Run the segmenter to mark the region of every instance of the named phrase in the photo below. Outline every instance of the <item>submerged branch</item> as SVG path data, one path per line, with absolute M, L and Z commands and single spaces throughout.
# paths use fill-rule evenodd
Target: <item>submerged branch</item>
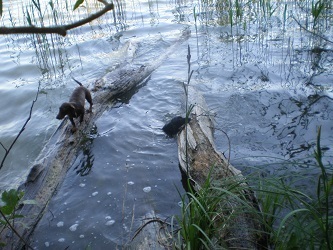
M 107 12 L 114 9 L 114 4 L 112 3 L 108 4 L 107 2 L 101 0 L 102 3 L 106 6 L 101 10 L 95 13 L 84 19 L 78 21 L 71 24 L 58 26 L 48 27 L 25 26 L 15 27 L 0 27 L 0 34 L 4 35 L 5 34 L 58 34 L 63 36 L 67 36 L 67 31 L 76 28 L 92 21 L 98 18 L 103 15 Z

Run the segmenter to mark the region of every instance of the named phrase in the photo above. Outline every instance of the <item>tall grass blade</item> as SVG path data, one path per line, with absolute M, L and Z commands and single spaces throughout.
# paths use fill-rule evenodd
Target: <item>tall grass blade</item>
M 41 9 L 39 0 L 35 1 L 37 0 L 32 0 L 32 1 L 34 5 L 41 14 Z
M 277 231 L 276 237 L 279 238 L 281 234 L 281 232 L 286 225 L 287 220 L 291 217 L 298 213 L 305 212 L 309 212 L 309 210 L 305 208 L 300 209 L 294 210 L 289 213 L 285 216 L 281 222 L 279 227 Z
M 75 4 L 74 3 L 73 11 L 77 9 L 84 1 L 85 0 L 77 0 Z

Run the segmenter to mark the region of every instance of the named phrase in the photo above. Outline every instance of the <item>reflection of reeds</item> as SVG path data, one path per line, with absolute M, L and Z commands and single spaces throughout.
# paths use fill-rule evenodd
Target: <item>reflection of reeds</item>
M 24 4 L 16 9 L 11 7 L 3 16 L 9 15 L 8 16 L 5 26 L 25 26 L 48 27 L 58 26 L 72 23 L 88 16 L 94 13 L 101 8 L 102 4 L 98 2 L 98 4 L 85 1 L 85 5 L 73 12 L 73 3 L 69 1 L 49 0 L 51 1 L 31 0 L 29 4 Z M 36 55 L 35 59 L 37 62 L 42 73 L 56 74 L 63 72 L 65 64 L 68 64 L 68 57 L 66 49 L 67 45 L 72 45 L 71 34 L 77 34 L 82 31 L 79 28 L 78 30 L 71 32 L 68 37 L 61 37 L 57 35 L 34 34 L 22 35 L 17 35 L 17 37 L 26 36 L 31 43 Z M 91 30 L 99 29 L 95 32 L 101 32 L 101 24 L 104 28 L 115 24 L 109 21 L 109 16 L 105 15 L 104 19 L 90 23 Z M 110 30 L 105 30 L 105 32 L 110 33 Z
M 290 16 L 287 15 L 297 15 L 310 18 L 309 13 L 311 16 L 312 20 L 306 20 L 307 23 L 312 23 L 313 27 L 317 26 L 321 19 L 326 22 L 325 29 L 328 29 L 328 20 L 332 18 L 328 11 L 332 9 L 332 2 L 328 0 L 312 0 L 284 2 L 285 1 L 257 0 L 252 1 L 236 0 L 215 0 L 213 3 L 201 0 L 202 9 L 206 9 L 211 6 L 215 6 L 215 11 L 217 16 L 216 23 L 223 26 L 228 24 L 232 27 L 238 26 L 238 28 L 246 27 L 248 23 L 255 21 L 266 25 L 270 23 L 270 19 L 275 15 L 283 20 L 284 26 L 286 21 Z M 293 13 L 288 13 L 287 9 L 293 9 Z M 307 11 L 309 8 L 311 12 Z

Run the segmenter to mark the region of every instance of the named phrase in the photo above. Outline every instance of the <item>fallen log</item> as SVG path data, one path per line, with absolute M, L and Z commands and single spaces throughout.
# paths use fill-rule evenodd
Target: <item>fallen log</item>
M 131 250 L 147 250 L 145 249 L 163 250 L 168 249 L 168 240 L 167 233 L 168 231 L 166 222 L 163 221 L 156 216 L 154 211 L 150 212 L 152 213 L 147 213 L 144 219 L 142 219 L 142 225 L 137 229 L 128 245 L 124 249 Z
M 242 197 L 245 197 L 245 202 L 260 214 L 260 208 L 253 192 L 249 189 L 241 172 L 231 165 L 228 159 L 216 149 L 213 137 L 213 120 L 211 115 L 209 114 L 207 106 L 201 93 L 191 86 L 188 86 L 188 105 L 194 105 L 191 114 L 191 120 L 186 126 L 178 135 L 178 153 L 180 165 L 183 172 L 190 179 L 194 186 L 194 189 L 198 191 L 209 177 L 214 186 L 219 186 L 223 185 L 223 180 L 228 180 L 235 183 L 239 183 L 245 188 L 241 188 Z M 239 249 L 267 249 L 265 238 L 263 234 L 263 226 L 253 213 L 248 213 L 242 202 L 230 196 L 230 200 L 227 203 L 227 208 L 224 202 L 223 207 L 219 213 L 226 215 L 226 211 L 240 211 L 226 223 L 226 232 L 220 235 L 216 235 L 215 238 L 221 238 L 228 246 L 228 248 Z
M 14 224 L 23 223 L 25 227 L 20 226 L 15 229 L 22 238 L 24 242 L 9 229 L 4 230 L 0 234 L 0 241 L 6 244 L 5 249 L 21 249 L 29 246 L 29 238 L 38 222 L 42 217 L 47 206 L 57 188 L 62 182 L 65 177 L 68 170 L 73 163 L 78 153 L 82 142 L 92 129 L 94 123 L 106 109 L 111 107 L 116 101 L 117 97 L 135 88 L 140 88 L 145 81 L 161 64 L 180 44 L 189 38 L 190 34 L 189 30 L 185 30 L 178 39 L 174 42 L 160 55 L 155 58 L 151 58 L 150 64 L 143 64 L 134 61 L 126 62 L 121 66 L 96 81 L 92 89 L 93 93 L 93 113 L 85 115 L 84 122 L 78 127 L 78 131 L 72 135 L 68 119 L 63 120 L 59 127 L 51 137 L 35 161 L 26 182 L 19 188 L 25 192 L 23 200 L 31 199 L 36 201 L 38 205 L 23 205 L 17 213 L 24 217 Z M 132 55 L 136 52 L 132 50 Z M 131 46 L 131 42 L 127 46 Z

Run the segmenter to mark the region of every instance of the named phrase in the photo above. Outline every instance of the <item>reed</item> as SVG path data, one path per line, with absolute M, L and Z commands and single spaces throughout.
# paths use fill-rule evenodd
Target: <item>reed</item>
M 262 209 L 265 220 L 267 233 L 270 235 L 270 244 L 275 249 L 332 249 L 333 239 L 333 208 L 328 204 L 332 204 L 333 184 L 332 165 L 324 166 L 323 161 L 323 154 L 320 146 L 321 128 L 318 128 L 317 143 L 314 155 L 316 162 L 316 168 L 320 170 L 316 185 L 316 196 L 311 195 L 311 190 L 303 190 L 294 183 L 309 181 L 303 176 L 293 176 L 293 181 L 286 182 L 284 177 L 272 177 L 260 178 L 259 186 L 252 186 L 256 191 L 261 202 Z
M 175 217 L 179 227 L 179 229 L 174 237 L 174 248 L 179 249 L 227 249 L 227 243 L 224 237 L 227 235 L 228 231 L 227 231 L 234 218 L 244 211 L 244 208 L 251 212 L 254 208 L 248 205 L 243 194 L 244 188 L 242 181 L 232 178 L 218 185 L 212 183 L 212 180 L 209 175 L 204 184 L 199 191 L 195 191 L 192 187 L 189 180 L 187 183 L 189 190 L 187 193 L 182 196 L 181 215 Z M 235 211 L 235 207 L 232 208 L 231 203 L 237 203 L 242 205 L 239 207 L 239 211 Z

